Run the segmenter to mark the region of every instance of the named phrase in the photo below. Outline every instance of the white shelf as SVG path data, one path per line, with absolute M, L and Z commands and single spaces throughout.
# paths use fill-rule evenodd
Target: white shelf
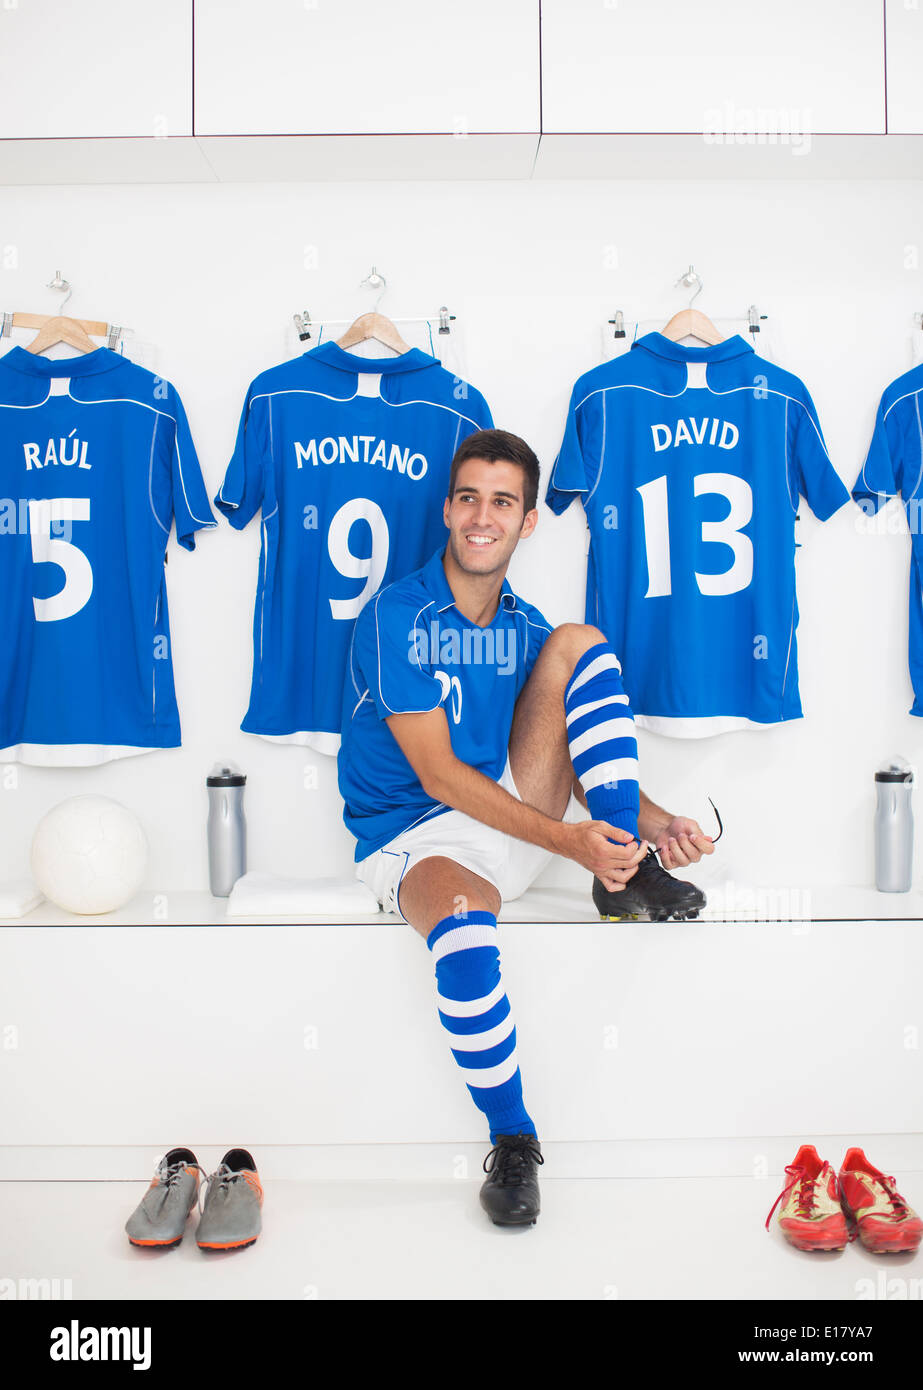
M 920 922 L 923 918 L 923 891 L 916 888 L 905 894 L 880 893 L 866 886 L 826 887 L 792 890 L 718 882 L 705 885 L 709 902 L 698 923 L 756 923 L 777 924 L 820 922 Z M 311 926 L 401 924 L 399 916 L 379 913 L 366 916 L 354 915 L 230 917 L 225 899 L 213 898 L 207 891 L 165 891 L 141 893 L 119 911 L 89 917 L 66 912 L 45 901 L 22 919 L 0 918 L 0 927 L 77 927 L 85 929 L 142 926 L 232 927 L 254 925 Z M 500 921 L 510 923 L 559 923 L 600 925 L 589 891 L 538 886 L 502 907 Z

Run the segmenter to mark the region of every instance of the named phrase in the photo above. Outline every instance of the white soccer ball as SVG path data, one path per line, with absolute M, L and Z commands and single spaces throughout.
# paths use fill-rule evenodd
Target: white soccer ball
M 114 800 L 96 795 L 82 795 L 65 800 L 46 814 L 36 829 L 31 852 L 32 873 L 37 886 L 47 898 L 65 910 L 81 914 L 98 914 L 112 911 L 124 905 L 138 890 L 144 878 L 148 857 L 148 844 L 140 823 L 134 813 Z

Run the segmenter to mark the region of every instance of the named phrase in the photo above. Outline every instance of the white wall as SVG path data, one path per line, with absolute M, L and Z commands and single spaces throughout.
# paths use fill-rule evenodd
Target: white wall
M 617 307 L 643 319 L 664 319 L 683 302 L 671 283 L 691 260 L 706 280 L 698 305 L 716 319 L 741 313 L 754 300 L 771 317 L 775 358 L 806 381 L 816 402 L 834 462 L 849 485 L 862 461 L 881 389 L 911 364 L 911 314 L 923 305 L 923 278 L 914 263 L 923 211 L 923 186 L 916 183 L 651 183 L 368 184 L 5 188 L 0 235 L 7 267 L 0 276 L 0 308 L 43 309 L 50 298 L 42 288 L 57 266 L 79 289 L 66 311 L 126 323 L 157 350 L 149 364 L 174 381 L 184 399 L 211 494 L 223 476 L 247 383 L 258 371 L 298 351 L 289 323 L 295 308 L 342 319 L 371 306 L 356 284 L 374 262 L 390 280 L 384 312 L 417 315 L 446 302 L 460 318 L 468 379 L 489 399 L 497 424 L 525 435 L 547 468 L 555 456 L 572 381 L 601 358 L 600 322 Z M 805 511 L 798 564 L 803 721 L 773 730 L 685 743 L 641 733 L 643 787 L 672 809 L 705 819 L 710 793 L 729 826 L 708 876 L 786 887 L 867 882 L 871 876 L 872 771 L 893 750 L 917 758 L 923 725 L 907 716 L 911 698 L 906 661 L 908 536 L 858 534 L 852 508 L 822 526 Z M 39 815 L 63 797 L 91 790 L 120 799 L 141 814 L 152 845 L 151 891 L 206 887 L 204 777 L 215 758 L 231 756 L 246 770 L 251 867 L 294 876 L 350 871 L 353 842 L 341 823 L 334 762 L 295 748 L 270 747 L 238 729 L 248 699 L 258 526 L 240 536 L 223 523 L 191 556 L 171 545 L 168 581 L 184 748 L 88 770 L 19 769 L 0 774 L 0 872 L 25 873 L 31 835 Z M 583 618 L 584 522 L 578 507 L 558 521 L 543 507 L 539 530 L 515 559 L 511 581 L 555 622 Z M 545 879 L 587 885 L 583 872 L 562 862 Z M 318 765 L 318 789 L 306 789 L 306 768 Z

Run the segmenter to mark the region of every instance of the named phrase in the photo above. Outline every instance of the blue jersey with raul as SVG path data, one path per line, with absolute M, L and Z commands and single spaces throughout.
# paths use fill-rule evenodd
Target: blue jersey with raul
M 545 501 L 561 514 L 576 496 L 582 498 L 590 532 L 585 621 L 599 626 L 616 649 L 637 724 L 668 734 L 691 737 L 775 723 L 801 716 L 796 654 L 795 521 L 801 495 L 824 521 L 850 497 L 830 462 L 811 398 L 800 380 L 759 356 L 738 336 L 706 348 L 686 347 L 655 332 L 635 341 L 630 352 L 585 374 L 573 389 L 564 440 L 550 477 Z
M 0 575 L 5 639 L 0 650 L 0 759 L 51 765 L 88 765 L 181 742 L 174 688 L 164 567 L 168 536 L 174 520 L 178 542 L 192 551 L 199 528 L 215 526 L 182 404 L 171 384 L 104 347 L 81 357 L 48 360 L 15 347 L 0 359 Z
M 359 358 L 329 342 L 262 374 L 249 386 L 234 453 L 215 504 L 240 529 L 261 509 L 261 550 L 253 627 L 254 658 L 250 703 L 241 727 L 248 732 L 335 753 L 338 747 L 345 666 L 355 618 L 380 587 L 417 569 L 445 535 L 442 513 L 452 456 L 465 436 L 493 424 L 485 400 L 476 390 L 451 375 L 436 359 L 415 349 L 395 358 Z
M 357 839 L 355 856 L 357 863 L 412 826 L 451 808 L 428 797 L 385 721 L 390 714 L 427 712 L 444 706 L 454 756 L 495 781 L 504 773 L 515 702 L 552 627 L 538 610 L 514 594 L 507 581 L 503 582 L 498 610 L 492 622 L 482 629 L 458 612 L 443 566 L 444 547 L 416 572 L 382 590 L 361 613 L 353 632 L 343 704 L 343 737 L 338 759 L 339 787 L 344 800 L 344 822 Z
M 911 539 L 909 587 L 909 666 L 914 698 L 910 714 L 923 717 L 923 532 L 921 528 L 921 510 L 923 506 L 923 428 L 920 397 L 923 392 L 923 366 L 918 366 L 895 380 L 882 395 L 867 459 L 853 489 L 853 497 L 868 514 L 873 514 L 892 497 L 900 495 L 907 518 Z

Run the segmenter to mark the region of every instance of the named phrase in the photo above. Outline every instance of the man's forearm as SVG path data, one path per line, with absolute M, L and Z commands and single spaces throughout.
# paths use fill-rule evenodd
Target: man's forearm
M 559 852 L 561 822 L 518 800 L 493 780 L 454 757 L 448 767 L 436 779 L 430 779 L 425 789 L 433 798 L 493 828 L 553 852 Z

